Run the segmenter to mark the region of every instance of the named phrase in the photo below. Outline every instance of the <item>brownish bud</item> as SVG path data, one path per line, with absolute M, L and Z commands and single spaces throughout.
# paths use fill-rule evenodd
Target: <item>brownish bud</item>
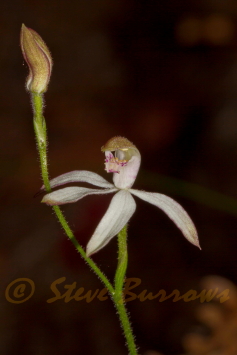
M 26 27 L 23 23 L 21 30 L 20 40 L 21 48 L 24 58 L 28 65 L 29 69 L 29 74 L 27 78 L 26 85 L 27 90 L 33 93 L 42 93 L 46 91 L 50 79 L 52 68 L 53 63 L 51 55 L 49 50 L 44 42 L 40 36 L 33 30 Z

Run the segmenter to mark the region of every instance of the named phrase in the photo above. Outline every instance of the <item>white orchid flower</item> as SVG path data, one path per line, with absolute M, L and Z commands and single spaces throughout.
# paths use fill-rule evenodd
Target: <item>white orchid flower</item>
M 137 190 L 131 188 L 136 178 L 140 166 L 141 158 L 139 151 L 132 143 L 125 138 L 121 137 L 114 137 L 107 142 L 101 149 L 105 154 L 105 171 L 113 173 L 113 180 L 114 184 L 107 182 L 104 178 L 97 174 L 89 171 L 74 171 L 58 176 L 50 181 L 51 188 L 74 182 L 86 182 L 101 188 L 95 189 L 75 186 L 63 188 L 45 195 L 42 201 L 49 205 L 60 205 L 68 203 L 73 203 L 88 195 L 95 194 L 106 194 L 116 192 L 106 212 L 88 243 L 86 250 L 87 256 L 89 256 L 103 248 L 114 236 L 118 234 L 130 219 L 135 211 L 136 204 L 132 195 L 135 195 L 145 201 L 150 203 L 163 210 L 181 231 L 188 241 L 200 248 L 196 229 L 191 219 L 184 209 L 175 201 L 166 195 Z M 114 156 L 111 152 L 115 152 Z

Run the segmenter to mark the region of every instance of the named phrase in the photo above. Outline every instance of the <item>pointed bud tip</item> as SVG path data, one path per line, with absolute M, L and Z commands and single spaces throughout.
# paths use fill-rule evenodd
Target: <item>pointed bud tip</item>
M 123 150 L 123 149 L 125 150 L 129 148 L 136 148 L 134 144 L 127 139 L 127 138 L 119 136 L 115 136 L 107 141 L 105 145 L 101 147 L 101 151 L 103 152 L 108 151 Z

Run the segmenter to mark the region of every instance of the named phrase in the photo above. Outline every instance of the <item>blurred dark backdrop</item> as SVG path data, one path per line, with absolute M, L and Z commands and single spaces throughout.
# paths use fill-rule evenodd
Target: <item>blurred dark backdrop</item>
M 182 294 L 191 289 L 199 290 L 201 279 L 208 275 L 219 275 L 237 283 L 236 239 L 237 193 L 236 151 L 237 147 L 237 4 L 235 0 L 161 0 L 157 1 L 107 0 L 38 1 L 15 0 L 0 2 L 1 128 L 1 216 L 0 264 L 1 278 L 1 332 L 0 353 L 8 355 L 23 354 L 65 354 L 122 355 L 127 353 L 118 320 L 110 301 L 74 302 L 65 303 L 61 300 L 51 304 L 45 301 L 52 296 L 50 284 L 60 277 L 66 276 L 65 285 L 77 281 L 77 286 L 93 290 L 103 287 L 92 272 L 84 264 L 65 236 L 50 209 L 40 203 L 40 198 L 32 198 L 41 185 L 29 97 L 24 88 L 25 81 L 28 71 L 21 54 L 19 44 L 19 31 L 22 23 L 38 32 L 51 50 L 54 60 L 53 76 L 46 96 L 45 116 L 47 121 L 49 141 L 50 176 L 54 177 L 65 172 L 78 169 L 94 171 L 109 179 L 105 172 L 100 147 L 110 138 L 116 135 L 125 136 L 138 147 L 142 155 L 142 166 L 134 188 L 164 193 L 179 201 L 193 218 L 199 233 L 202 252 L 187 242 L 167 217 L 153 206 L 137 200 L 137 210 L 129 225 L 129 263 L 127 277 L 139 277 L 143 281 L 139 290 L 147 289 L 154 293 L 164 288 L 168 293 L 177 288 Z M 170 300 L 159 304 L 158 300 L 142 302 L 135 300 L 128 305 L 141 355 L 150 349 L 167 354 L 179 354 L 185 351 L 182 346 L 182 338 L 195 324 L 195 302 L 186 303 L 182 301 L 175 303 Z M 110 201 L 110 196 L 103 197 L 93 196 L 63 208 L 79 241 L 84 247 Z M 32 279 L 36 287 L 35 294 L 26 303 L 14 304 L 5 299 L 5 289 L 10 282 L 21 277 Z M 93 258 L 112 281 L 116 265 L 116 238 Z

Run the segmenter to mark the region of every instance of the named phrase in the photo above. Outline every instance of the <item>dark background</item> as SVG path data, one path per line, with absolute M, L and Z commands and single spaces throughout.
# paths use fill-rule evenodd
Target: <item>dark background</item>
M 128 233 L 129 263 L 127 276 L 140 278 L 143 282 L 136 292 L 146 289 L 154 293 L 163 288 L 169 295 L 176 288 L 183 294 L 191 289 L 200 290 L 200 280 L 209 275 L 219 275 L 237 283 L 236 239 L 237 193 L 236 151 L 237 147 L 237 4 L 235 0 L 131 1 L 88 0 L 66 1 L 1 1 L 0 12 L 1 117 L 0 122 L 1 168 L 1 235 L 0 246 L 1 298 L 1 332 L 0 353 L 8 355 L 20 354 L 51 355 L 55 354 L 122 355 L 127 354 L 118 320 L 111 302 L 94 301 L 90 303 L 73 301 L 66 303 L 62 300 L 49 304 L 45 301 L 53 296 L 49 285 L 60 277 L 67 277 L 64 285 L 77 282 L 77 287 L 94 290 L 104 287 L 84 263 L 65 236 L 50 208 L 40 203 L 40 197 L 32 198 L 41 185 L 37 154 L 33 132 L 31 105 L 24 87 L 28 71 L 19 48 L 19 34 L 22 23 L 38 32 L 50 48 L 54 61 L 52 77 L 46 96 L 45 116 L 48 126 L 50 171 L 51 178 L 74 169 L 91 170 L 111 179 L 105 172 L 100 147 L 110 138 L 116 135 L 125 136 L 137 146 L 142 156 L 142 165 L 134 188 L 167 194 L 182 204 L 194 221 L 199 234 L 202 251 L 187 242 L 169 219 L 153 206 L 137 199 L 137 210 L 130 222 Z M 188 351 L 182 339 L 196 327 L 195 310 L 198 302 L 178 302 L 173 304 L 172 299 L 161 303 L 157 300 L 141 302 L 137 300 L 127 304 L 141 354 L 180 354 Z M 92 196 L 63 208 L 80 244 L 85 246 L 108 205 L 111 197 Z M 31 299 L 24 303 L 14 304 L 5 299 L 5 290 L 8 284 L 18 278 L 28 278 L 34 281 L 36 289 Z M 92 258 L 112 281 L 116 265 L 116 237 Z

